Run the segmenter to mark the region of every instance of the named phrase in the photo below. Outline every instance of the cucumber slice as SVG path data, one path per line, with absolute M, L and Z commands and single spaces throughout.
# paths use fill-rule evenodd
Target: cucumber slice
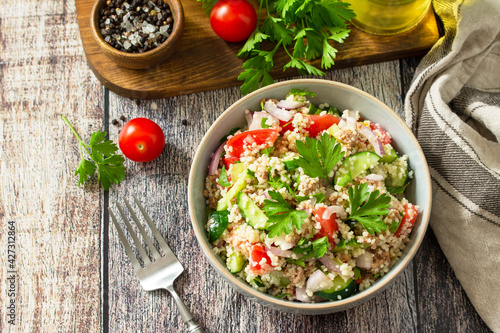
M 228 173 L 229 173 L 231 181 L 231 184 L 235 184 L 237 180 L 241 177 L 241 175 L 246 169 L 246 167 L 244 163 L 235 163 L 237 164 L 232 164 L 230 168 Z
M 236 273 L 240 272 L 243 268 L 246 261 L 245 257 L 240 253 L 238 252 L 233 252 L 229 255 L 228 260 L 228 267 L 231 273 Z
M 349 279 L 346 281 L 339 276 L 336 276 L 333 280 L 333 287 L 325 290 L 314 292 L 318 296 L 330 300 L 335 301 L 344 299 L 350 296 L 355 292 L 356 288 L 356 284 L 353 279 Z
M 268 218 L 260 208 L 243 192 L 239 192 L 237 198 L 237 204 L 240 211 L 247 224 L 251 226 L 256 229 L 265 230 L 271 223 L 268 222 Z
M 246 186 L 246 180 L 252 176 L 247 173 L 243 173 L 234 184 L 218 202 L 217 207 L 217 211 L 227 210 L 229 205 L 230 201 L 237 196 L 237 194 L 241 192 Z
M 386 186 L 393 187 L 402 187 L 409 182 L 409 169 L 408 165 L 407 160 L 400 157 L 395 160 L 389 165 L 396 167 L 389 171 L 386 180 Z
M 390 163 L 397 159 L 399 156 L 398 154 L 392 146 L 393 145 L 387 144 L 383 146 L 385 154 L 385 155 L 381 157 L 380 162 L 386 163 Z
M 350 172 L 351 176 L 351 180 L 355 179 L 361 174 L 365 171 L 373 167 L 382 158 L 375 153 L 368 151 L 364 152 L 360 152 L 353 155 L 349 156 L 343 160 L 338 170 L 335 174 L 334 180 L 334 184 L 340 185 L 339 182 L 346 174 Z

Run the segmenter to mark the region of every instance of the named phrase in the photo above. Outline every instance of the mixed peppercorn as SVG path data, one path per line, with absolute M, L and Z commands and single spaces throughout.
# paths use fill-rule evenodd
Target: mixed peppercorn
M 142 53 L 153 49 L 166 41 L 172 31 L 173 25 L 173 18 L 169 5 L 162 0 L 134 0 L 129 2 L 121 0 L 107 0 L 105 7 L 100 10 L 100 14 L 99 27 L 102 35 L 107 43 L 118 50 L 133 53 Z

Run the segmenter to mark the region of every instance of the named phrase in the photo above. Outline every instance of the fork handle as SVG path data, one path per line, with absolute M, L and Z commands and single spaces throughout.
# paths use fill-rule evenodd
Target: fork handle
M 173 285 L 165 287 L 170 293 L 173 298 L 184 321 L 188 326 L 189 331 L 187 332 L 192 333 L 204 333 L 204 331 L 201 326 L 194 321 L 192 315 L 183 302 L 173 287 Z

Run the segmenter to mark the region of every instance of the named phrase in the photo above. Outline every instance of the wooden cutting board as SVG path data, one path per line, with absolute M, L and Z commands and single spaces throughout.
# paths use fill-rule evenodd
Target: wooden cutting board
M 228 43 L 219 38 L 211 29 L 208 16 L 204 12 L 200 3 L 195 0 L 182 0 L 185 17 L 184 33 L 173 55 L 164 63 L 154 68 L 141 70 L 126 69 L 118 66 L 102 53 L 92 36 L 90 28 L 90 15 L 94 0 L 76 0 L 77 15 L 83 45 L 90 67 L 101 83 L 115 93 L 131 98 L 144 99 L 152 99 L 168 97 L 240 85 L 241 83 L 237 78 L 244 60 L 235 56 L 243 43 Z M 335 44 L 339 52 L 332 70 L 342 68 L 423 55 L 440 38 L 435 17 L 432 9 L 417 27 L 405 33 L 392 36 L 378 36 L 368 34 L 351 25 L 351 34 L 344 44 Z M 290 70 L 283 72 L 281 68 L 288 61 L 285 52 L 278 53 L 275 57 L 275 70 L 271 73 L 274 79 L 297 75 L 297 72 Z M 312 63 L 318 65 L 318 61 Z

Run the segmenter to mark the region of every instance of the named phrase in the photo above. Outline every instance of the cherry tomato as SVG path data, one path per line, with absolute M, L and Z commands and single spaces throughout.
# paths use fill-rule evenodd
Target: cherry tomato
M 408 204 L 404 206 L 405 213 L 404 211 L 404 216 L 397 230 L 394 234 L 396 237 L 400 237 L 403 232 L 403 226 L 405 229 L 410 228 L 414 225 L 418 214 L 418 210 L 414 205 Z M 409 225 L 407 226 L 404 225 Z
M 306 128 L 305 128 L 309 133 L 309 137 L 315 137 L 323 131 L 327 129 L 334 124 L 338 124 L 341 120 L 337 117 L 332 115 L 326 114 L 321 116 L 319 115 L 307 115 L 313 123 Z M 294 128 L 292 124 L 280 120 L 280 125 L 282 129 L 281 133 L 284 133 L 289 130 L 293 132 Z
M 320 232 L 313 236 L 316 239 L 321 238 L 327 235 L 329 243 L 332 248 L 336 245 L 334 236 L 338 230 L 338 225 L 336 221 L 337 216 L 333 212 L 328 219 L 323 219 L 323 214 L 326 208 L 324 207 L 320 207 L 312 211 L 316 221 L 321 223 L 321 227 Z
M 128 159 L 138 162 L 148 162 L 157 158 L 163 151 L 165 144 L 165 137 L 161 128 L 154 122 L 145 118 L 136 118 L 127 122 L 120 131 L 118 139 L 120 149 Z
M 256 28 L 257 20 L 256 12 L 252 5 L 245 0 L 219 0 L 212 9 L 210 15 L 210 23 L 213 30 L 217 35 L 226 41 L 231 42 L 239 42 L 248 38 Z
M 249 257 L 250 265 L 250 269 L 254 274 L 259 275 L 263 275 L 269 273 L 273 268 L 270 257 L 268 256 L 264 247 L 262 244 L 253 244 L 250 249 L 250 259 Z
M 279 134 L 279 130 L 269 129 L 257 129 L 259 130 L 246 131 L 236 135 L 229 139 L 226 144 L 228 151 L 223 159 L 226 168 L 228 170 L 230 165 L 239 160 L 244 153 L 245 149 L 244 146 L 245 144 L 250 145 L 255 142 L 258 145 L 262 145 L 264 144 L 269 145 L 273 143 L 277 138 Z
M 391 139 L 389 135 L 382 129 L 378 123 L 370 123 L 370 126 L 371 130 L 375 132 L 379 138 L 382 144 L 387 144 L 391 143 Z

